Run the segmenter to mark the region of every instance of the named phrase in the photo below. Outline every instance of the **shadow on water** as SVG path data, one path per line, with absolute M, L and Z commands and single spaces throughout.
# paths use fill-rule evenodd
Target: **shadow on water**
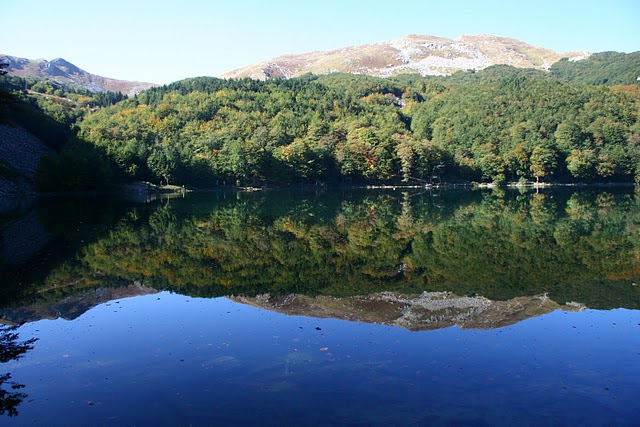
M 17 204 L 3 211 L 0 217 L 0 292 L 0 303 L 4 306 L 17 298 L 34 292 L 51 271 L 70 261 L 83 247 L 92 242 L 115 225 L 118 219 L 131 208 L 122 201 L 112 197 L 94 196 L 67 196 L 63 197 L 44 197 L 30 200 L 26 203 Z

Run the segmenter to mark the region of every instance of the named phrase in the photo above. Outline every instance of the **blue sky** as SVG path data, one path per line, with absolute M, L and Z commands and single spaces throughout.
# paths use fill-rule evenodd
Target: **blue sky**
M 463 34 L 491 34 L 519 39 L 524 42 L 562 52 L 581 50 L 596 52 L 611 50 L 629 52 L 640 50 L 640 0 L 542 0 L 538 1 L 420 0 L 393 1 L 327 0 L 310 2 L 302 0 L 166 1 L 113 0 L 102 2 L 87 0 L 3 0 L 0 4 L 0 53 L 33 59 L 61 57 L 92 73 L 115 78 L 163 83 L 200 75 L 216 76 L 227 71 L 284 54 L 333 49 L 346 46 L 392 40 L 411 34 L 423 34 L 453 38 Z

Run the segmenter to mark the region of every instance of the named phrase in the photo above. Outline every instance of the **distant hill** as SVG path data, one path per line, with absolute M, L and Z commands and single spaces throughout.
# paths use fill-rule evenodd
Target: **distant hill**
M 0 62 L 9 64 L 6 69 L 9 75 L 20 77 L 30 77 L 50 79 L 63 84 L 73 84 L 87 89 L 93 92 L 102 92 L 106 91 L 121 92 L 125 94 L 132 95 L 157 85 L 152 83 L 121 80 L 104 77 L 90 73 L 69 62 L 62 58 L 57 58 L 50 61 L 43 59 L 37 59 L 35 60 L 0 54 Z
M 296 77 L 306 73 L 323 74 L 338 72 L 386 77 L 404 73 L 419 73 L 423 75 L 449 75 L 460 70 L 480 70 L 493 65 L 503 64 L 521 68 L 530 68 L 547 70 L 555 63 L 564 57 L 574 61 L 589 57 L 590 53 L 582 52 L 559 53 L 546 49 L 529 45 L 518 40 L 490 35 L 464 35 L 455 40 L 425 35 L 410 35 L 398 40 L 351 47 L 330 51 L 314 52 L 292 55 L 286 55 L 225 73 L 220 77 L 227 78 L 239 78 L 248 77 L 259 79 Z

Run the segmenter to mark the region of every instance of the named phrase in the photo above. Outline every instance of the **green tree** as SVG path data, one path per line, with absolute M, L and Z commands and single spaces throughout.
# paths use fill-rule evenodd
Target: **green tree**
M 484 178 L 498 184 L 503 183 L 506 179 L 504 172 L 505 172 L 505 163 L 502 158 L 498 155 L 493 153 L 489 153 L 482 157 L 479 161 L 479 166 L 483 173 Z
M 572 175 L 573 176 L 578 179 L 589 179 L 593 178 L 597 162 L 597 158 L 593 150 L 588 149 L 584 150 L 573 149 L 567 159 L 567 168 Z
M 580 142 L 581 136 L 580 128 L 578 126 L 573 120 L 569 122 L 564 122 L 559 124 L 554 134 L 557 146 L 563 151 L 568 152 L 572 149 L 577 147 Z
M 414 166 L 414 159 L 415 157 L 412 145 L 405 141 L 403 141 L 396 145 L 396 155 L 400 161 L 400 165 L 402 177 L 402 182 L 409 182 L 411 177 Z
M 521 144 L 517 144 L 513 150 L 506 153 L 505 158 L 506 167 L 511 173 L 516 175 L 519 179 L 524 179 L 529 176 L 530 172 L 530 162 L 529 155 Z
M 169 185 L 170 181 L 174 179 L 177 168 L 180 161 L 177 153 L 175 149 L 170 147 L 154 147 L 151 152 L 147 160 L 147 165 L 149 169 L 155 176 L 164 180 L 165 184 Z
M 530 170 L 532 174 L 536 179 L 536 182 L 539 182 L 541 178 L 546 178 L 552 174 L 557 165 L 556 160 L 556 156 L 553 150 L 547 147 L 541 146 L 536 146 L 532 152 L 530 159 Z

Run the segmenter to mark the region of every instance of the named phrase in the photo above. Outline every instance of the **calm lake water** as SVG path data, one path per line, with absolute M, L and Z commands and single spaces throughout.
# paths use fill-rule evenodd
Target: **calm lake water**
M 101 197 L 45 198 L 4 209 L 0 215 L 0 366 L 0 425 L 365 425 L 638 425 L 640 405 L 640 193 L 632 187 L 573 189 L 444 191 L 440 192 L 363 190 L 290 191 L 242 193 L 220 192 L 138 201 Z

